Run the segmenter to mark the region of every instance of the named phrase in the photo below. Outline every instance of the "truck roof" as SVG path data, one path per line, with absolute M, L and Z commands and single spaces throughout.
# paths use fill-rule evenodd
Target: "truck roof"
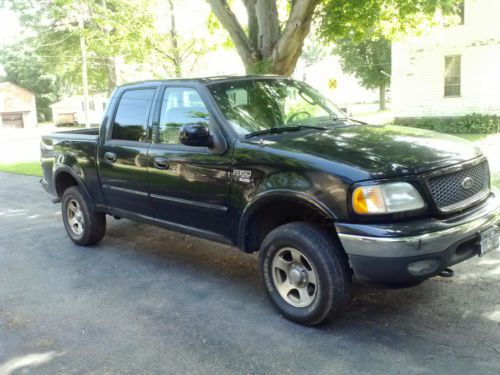
M 126 87 L 126 86 L 150 83 L 179 82 L 195 82 L 207 84 L 216 82 L 231 81 L 236 81 L 252 79 L 275 78 L 287 78 L 282 76 L 276 75 L 263 75 L 253 74 L 251 75 L 232 75 L 210 76 L 206 77 L 186 78 L 177 78 L 159 79 L 130 82 L 123 84 L 117 87 Z

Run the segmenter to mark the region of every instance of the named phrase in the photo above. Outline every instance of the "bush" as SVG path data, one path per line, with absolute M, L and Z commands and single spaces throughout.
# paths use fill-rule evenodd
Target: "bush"
M 396 118 L 393 123 L 394 125 L 407 126 L 432 130 L 445 133 L 456 134 L 491 134 L 500 132 L 500 116 L 495 115 L 473 114 L 457 117 L 433 117 L 411 118 Z

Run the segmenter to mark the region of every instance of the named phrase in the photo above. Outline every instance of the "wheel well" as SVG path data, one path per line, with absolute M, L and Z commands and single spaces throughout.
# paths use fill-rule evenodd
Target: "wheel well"
M 66 172 L 62 172 L 57 175 L 55 182 L 55 186 L 58 197 L 61 198 L 63 194 L 66 189 L 72 186 L 77 186 L 79 185 L 76 179 L 70 174 Z
M 306 203 L 292 200 L 274 200 L 274 201 L 263 203 L 252 213 L 244 228 L 244 250 L 247 252 L 253 252 L 258 251 L 263 240 L 272 230 L 284 224 L 296 221 L 303 221 L 315 224 L 321 226 L 327 226 L 333 222 L 325 213 L 314 207 Z

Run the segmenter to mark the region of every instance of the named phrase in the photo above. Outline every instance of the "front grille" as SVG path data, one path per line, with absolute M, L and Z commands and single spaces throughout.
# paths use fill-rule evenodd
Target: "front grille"
M 433 199 L 438 208 L 443 211 L 452 211 L 459 208 L 463 205 L 469 204 L 479 199 L 488 191 L 489 185 L 489 171 L 487 162 L 485 161 L 480 163 L 449 174 L 433 177 L 428 180 L 428 185 Z M 464 188 L 464 181 L 468 182 L 469 188 Z

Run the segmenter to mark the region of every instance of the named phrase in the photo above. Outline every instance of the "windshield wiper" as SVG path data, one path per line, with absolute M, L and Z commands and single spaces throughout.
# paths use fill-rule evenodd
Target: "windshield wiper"
M 327 130 L 326 129 L 328 128 L 321 126 L 299 125 L 293 125 L 295 126 L 291 126 L 275 127 L 271 128 L 253 132 L 249 133 L 245 135 L 245 138 L 250 138 L 255 136 L 264 135 L 277 134 L 285 132 L 294 131 L 299 131 L 305 129 Z
M 332 118 L 318 122 L 318 125 L 327 124 L 338 123 L 344 121 L 349 121 L 356 122 L 360 124 L 364 124 L 367 125 L 367 123 L 353 118 L 347 117 L 332 117 Z

